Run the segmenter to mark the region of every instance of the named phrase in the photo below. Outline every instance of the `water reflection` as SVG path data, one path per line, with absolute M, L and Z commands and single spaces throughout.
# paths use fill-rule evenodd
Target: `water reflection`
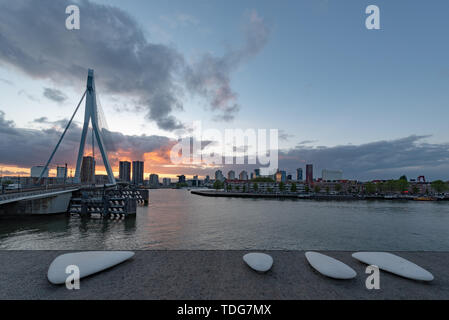
M 0 249 L 78 249 L 82 250 L 121 249 L 241 249 L 362 250 L 416 250 L 449 251 L 449 238 L 447 234 L 449 227 L 449 202 L 359 201 L 322 201 L 296 200 L 211 198 L 194 195 L 185 190 L 151 190 L 150 195 L 150 206 L 138 208 L 137 217 L 120 220 L 82 219 L 76 216 L 56 216 L 0 220 Z

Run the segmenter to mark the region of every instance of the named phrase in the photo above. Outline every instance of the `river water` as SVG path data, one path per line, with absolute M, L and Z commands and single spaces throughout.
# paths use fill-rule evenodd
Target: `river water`
M 216 250 L 239 249 L 322 250 L 364 250 L 449 251 L 449 202 L 385 201 L 331 201 L 217 198 L 193 195 L 187 190 L 150 190 L 150 203 L 148 207 L 139 207 L 135 218 L 116 221 L 96 219 L 83 220 L 76 216 L 56 216 L 0 220 L 0 249 L 53 249 L 64 250 L 153 249 L 195 249 Z

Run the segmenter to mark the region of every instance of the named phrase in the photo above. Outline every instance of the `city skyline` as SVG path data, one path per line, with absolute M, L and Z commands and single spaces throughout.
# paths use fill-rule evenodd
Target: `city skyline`
M 190 122 L 201 120 L 206 127 L 222 130 L 229 128 L 279 128 L 279 167 L 294 175 L 297 168 L 313 162 L 315 170 L 343 170 L 346 177 L 361 180 L 397 178 L 404 174 L 413 179 L 423 174 L 431 180 L 449 180 L 449 137 L 445 120 L 449 114 L 447 108 L 449 69 L 447 62 L 448 44 L 441 40 L 449 23 L 444 15 L 449 6 L 446 2 L 436 2 L 431 9 L 403 1 L 393 3 L 378 1 L 381 12 L 381 31 L 368 31 L 364 25 L 366 1 L 345 3 L 288 1 L 283 9 L 266 0 L 224 5 L 217 1 L 196 1 L 189 5 L 177 0 L 168 5 L 158 1 L 149 3 L 138 1 L 121 2 L 87 1 L 80 4 L 82 22 L 80 31 L 67 31 L 64 26 L 66 1 L 50 2 L 44 6 L 36 1 L 18 1 L 13 4 L 0 3 L 0 28 L 6 31 L 0 48 L 0 90 L 3 100 L 0 106 L 0 167 L 3 175 L 28 174 L 31 167 L 45 164 L 83 90 L 87 68 L 92 67 L 97 71 L 97 88 L 109 127 L 111 141 L 106 142 L 114 175 L 119 175 L 119 161 L 144 161 L 145 177 L 152 173 L 173 178 L 180 174 L 212 176 L 217 167 L 199 166 L 176 166 L 170 163 L 169 153 L 177 138 L 187 133 Z M 82 118 L 78 114 L 52 164 L 50 175 L 56 175 L 56 165 L 68 164 L 68 176 L 74 169 L 75 151 L 79 143 Z M 222 171 L 251 172 L 254 166 L 224 165 Z M 403 23 L 403 6 L 410 8 L 410 19 L 421 22 L 416 25 Z M 106 173 L 97 156 L 97 174 Z M 111 24 L 109 17 L 121 22 L 124 28 Z M 67 53 L 68 43 L 74 44 L 77 49 Z M 164 61 L 164 69 L 153 61 Z M 138 54 L 131 53 L 131 48 L 138 48 Z M 35 63 L 39 57 L 47 63 Z M 19 14 L 25 19 L 13 19 Z

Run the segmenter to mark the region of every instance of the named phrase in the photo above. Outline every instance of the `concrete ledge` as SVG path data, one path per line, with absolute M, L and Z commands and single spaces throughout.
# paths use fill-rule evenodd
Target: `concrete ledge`
M 56 286 L 49 283 L 46 278 L 48 267 L 53 259 L 66 251 L 0 251 L 1 270 L 0 275 L 0 299 L 251 299 L 437 299 L 449 299 L 449 252 L 401 252 L 397 254 L 418 264 L 433 273 L 435 280 L 429 283 L 412 281 L 381 271 L 380 282 L 381 290 L 368 290 L 365 286 L 366 277 L 365 270 L 366 266 L 351 257 L 351 252 L 326 252 L 330 255 L 346 263 L 356 270 L 358 274 L 356 278 L 348 281 L 334 280 L 321 276 L 309 266 L 302 251 L 263 251 L 273 256 L 274 262 L 272 270 L 265 274 L 254 273 L 242 260 L 242 255 L 250 251 L 164 251 L 137 251 L 134 258 L 122 264 L 98 274 L 81 280 L 81 290 L 68 291 L 64 285 Z

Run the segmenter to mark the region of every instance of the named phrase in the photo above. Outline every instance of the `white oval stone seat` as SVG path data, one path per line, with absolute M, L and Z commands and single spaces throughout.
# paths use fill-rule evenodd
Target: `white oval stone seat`
M 357 274 L 352 268 L 340 261 L 329 256 L 316 252 L 306 252 L 305 255 L 307 260 L 312 267 L 321 274 L 328 277 L 336 279 L 342 279 L 346 280 L 355 278 Z
M 271 269 L 271 268 L 273 264 L 273 259 L 270 255 L 262 253 L 248 253 L 243 256 L 243 259 L 248 266 L 254 270 L 258 272 L 266 272 Z
M 435 278 L 432 274 L 423 268 L 403 258 L 393 254 L 385 252 L 359 252 L 352 254 L 352 257 L 366 264 L 378 266 L 382 270 L 407 278 L 414 280 L 427 281 L 431 281 Z
M 66 271 L 67 266 L 74 265 L 79 268 L 80 278 L 82 278 L 107 269 L 123 262 L 134 256 L 134 252 L 130 251 L 87 251 L 85 252 L 80 252 L 63 254 L 55 258 L 49 267 L 47 277 L 50 282 L 54 284 L 63 284 L 69 275 Z

